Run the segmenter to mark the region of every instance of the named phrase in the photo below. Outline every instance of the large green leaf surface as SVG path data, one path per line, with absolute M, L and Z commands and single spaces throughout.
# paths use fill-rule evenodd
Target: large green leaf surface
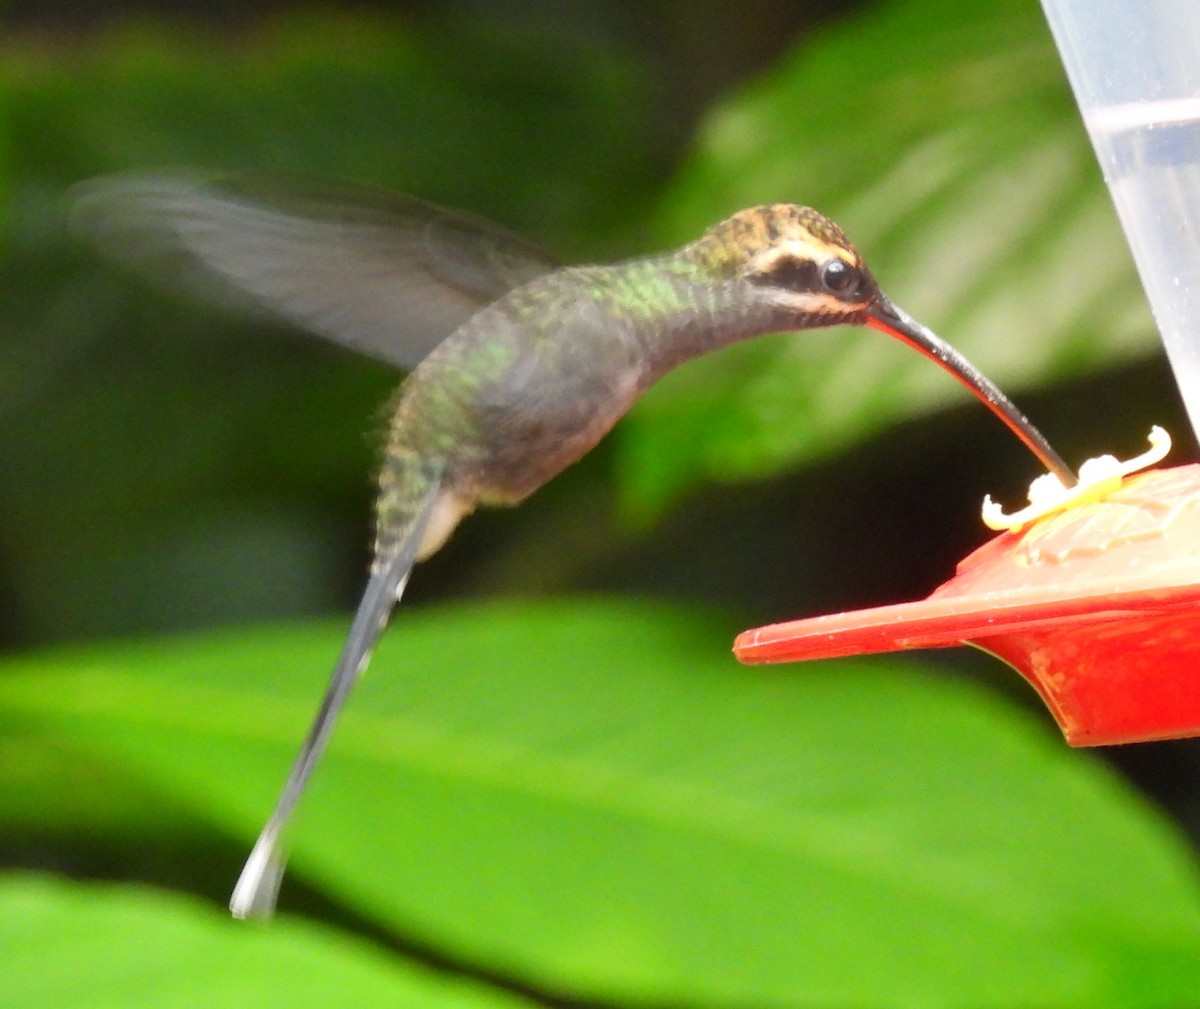
M 708 114 L 694 149 L 653 223 L 665 247 L 693 239 L 704 227 L 741 207 L 774 202 L 809 203 L 841 222 L 890 296 L 946 338 L 1010 393 L 1152 352 L 1157 344 L 1145 300 L 1039 7 L 1024 0 L 891 0 L 873 7 L 870 17 L 844 19 Z M 759 340 L 692 363 L 664 380 L 623 427 L 625 489 L 631 503 L 649 512 L 702 479 L 727 480 L 770 473 L 833 452 L 894 422 L 966 399 L 963 389 L 927 360 L 871 331 L 843 329 Z
M 193 899 L 140 887 L 78 884 L 30 874 L 0 877 L 0 942 L 4 966 L 4 1005 L 9 1009 L 183 1009 L 244 1009 L 248 1006 L 328 1007 L 333 1005 L 425 1009 L 512 1009 L 528 1004 L 486 988 L 453 981 L 410 965 L 350 936 L 300 921 L 280 921 L 271 929 L 240 929 L 225 915 Z
M 652 605 L 576 601 L 412 612 L 398 618 L 341 727 L 295 829 L 291 874 L 401 938 L 550 991 L 625 1003 L 712 1006 L 903 1005 L 1178 1006 L 1200 986 L 1200 895 L 1194 866 L 1180 839 L 1098 765 L 993 695 L 901 662 L 850 662 L 781 669 L 741 669 L 728 655 L 728 629 L 709 615 Z M 32 747 L 74 753 L 128 779 L 130 793 L 167 794 L 178 807 L 250 843 L 281 782 L 338 645 L 339 631 L 319 626 L 57 652 L 6 662 L 0 682 L 0 713 Z M 72 795 L 41 794 L 46 807 L 73 803 Z M 246 943 L 265 941 L 248 927 Z

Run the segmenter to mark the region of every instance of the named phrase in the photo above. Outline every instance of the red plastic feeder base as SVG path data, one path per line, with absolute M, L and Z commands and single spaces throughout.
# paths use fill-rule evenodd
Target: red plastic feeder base
M 769 663 L 972 644 L 999 656 L 1021 672 L 1045 700 L 1071 746 L 1099 745 L 1200 735 L 1200 472 L 1196 464 L 1132 476 L 1110 497 L 1043 518 L 1020 532 L 1001 534 L 962 561 L 955 576 L 922 601 L 782 623 L 744 632 L 735 640 L 734 653 L 744 663 Z

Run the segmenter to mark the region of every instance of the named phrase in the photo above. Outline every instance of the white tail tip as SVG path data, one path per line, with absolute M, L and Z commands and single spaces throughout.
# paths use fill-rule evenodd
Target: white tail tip
M 278 848 L 276 835 L 264 831 L 257 841 L 240 875 L 231 896 L 229 907 L 233 916 L 238 919 L 267 919 L 273 915 L 287 859 Z

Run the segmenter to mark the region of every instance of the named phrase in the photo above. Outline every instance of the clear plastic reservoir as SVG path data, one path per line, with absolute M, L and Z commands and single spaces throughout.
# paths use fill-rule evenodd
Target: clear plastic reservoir
M 1041 0 L 1144 284 L 1195 431 L 1200 431 L 1200 0 Z

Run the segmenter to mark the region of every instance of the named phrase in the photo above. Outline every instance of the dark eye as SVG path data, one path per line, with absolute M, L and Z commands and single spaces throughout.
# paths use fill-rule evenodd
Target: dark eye
M 836 258 L 830 260 L 823 265 L 820 271 L 821 282 L 827 291 L 840 297 L 853 297 L 861 284 L 861 275 L 859 271 L 841 259 Z

